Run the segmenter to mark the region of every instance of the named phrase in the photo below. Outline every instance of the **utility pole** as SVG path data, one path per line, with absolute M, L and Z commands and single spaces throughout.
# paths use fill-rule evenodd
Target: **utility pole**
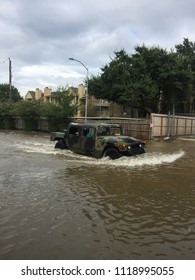
M 12 65 L 11 60 L 12 59 L 8 58 L 9 62 L 9 99 L 11 103 L 12 97 Z

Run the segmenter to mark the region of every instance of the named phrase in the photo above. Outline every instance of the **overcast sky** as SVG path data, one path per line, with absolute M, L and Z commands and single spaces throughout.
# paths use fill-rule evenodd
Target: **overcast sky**
M 76 86 L 84 81 L 86 74 L 86 70 L 82 65 L 75 61 L 68 60 L 69 56 L 81 61 L 89 70 L 89 75 L 96 75 L 100 72 L 100 68 L 110 61 L 110 57 L 114 57 L 114 51 L 123 49 L 131 55 L 136 45 L 159 46 L 168 50 L 172 49 L 177 44 L 183 43 L 183 38 L 187 38 L 191 41 L 195 41 L 195 0 L 189 0 L 97 0 L 0 0 L 0 83 L 9 83 L 8 58 L 10 57 L 12 64 L 12 83 L 24 97 L 28 90 L 43 89 L 47 86 L 55 89 L 59 86 Z

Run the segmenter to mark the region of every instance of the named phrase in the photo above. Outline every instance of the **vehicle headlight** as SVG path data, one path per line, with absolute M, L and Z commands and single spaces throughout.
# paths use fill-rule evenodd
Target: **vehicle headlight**
M 131 148 L 131 146 L 128 146 L 127 149 L 130 150 Z
M 119 150 L 123 151 L 127 150 L 127 146 L 125 144 L 119 143 L 115 143 L 115 145 Z

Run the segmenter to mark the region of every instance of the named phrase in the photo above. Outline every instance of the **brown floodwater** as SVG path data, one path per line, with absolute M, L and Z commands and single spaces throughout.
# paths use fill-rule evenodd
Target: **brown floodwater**
M 78 155 L 66 150 L 59 151 L 54 149 L 54 143 L 49 141 L 49 134 L 39 133 L 26 133 L 19 131 L 0 131 L 0 259 L 90 259 L 157 259 L 195 259 L 195 139 L 178 139 L 168 142 L 147 142 L 146 154 L 129 158 L 123 158 L 113 161 L 106 158 L 99 160 Z

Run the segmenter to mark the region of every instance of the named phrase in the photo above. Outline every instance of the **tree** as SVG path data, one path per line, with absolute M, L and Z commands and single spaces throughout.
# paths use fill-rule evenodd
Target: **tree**
M 56 101 L 58 106 L 61 107 L 63 113 L 65 118 L 69 119 L 73 116 L 75 112 L 76 106 L 74 101 L 75 97 L 72 91 L 63 87 L 58 87 L 54 94 L 55 94 Z
M 18 89 L 13 86 L 11 86 L 11 101 L 10 99 L 10 88 L 9 84 L 0 84 L 0 101 L 4 102 L 5 101 L 10 101 L 16 102 L 22 99 L 22 97 L 21 97 L 19 92 Z
M 138 107 L 144 108 L 145 107 L 152 107 L 156 93 L 158 92 L 156 84 L 148 74 L 146 64 L 145 58 L 138 53 L 134 56 L 130 56 L 123 50 L 115 53 L 115 58 L 107 65 L 102 68 L 102 72 L 101 76 L 97 77 L 92 77 L 89 82 L 90 92 L 96 96 L 94 97 L 107 99 L 110 101 L 116 102 L 125 106 Z
M 138 46 L 135 48 L 135 52 L 131 57 L 131 73 L 132 78 L 131 85 L 131 93 L 132 97 L 137 100 L 137 106 L 149 109 L 149 111 L 157 111 L 157 106 L 160 93 L 160 88 L 158 82 L 158 78 L 160 70 L 161 61 L 164 59 L 161 57 L 167 54 L 161 49 L 156 47 L 148 48 L 144 46 Z
M 92 77 L 89 81 L 89 90 L 90 94 L 92 94 L 97 98 L 102 98 L 106 99 L 110 101 L 117 102 L 123 104 L 126 100 L 126 96 L 129 95 L 129 91 L 131 83 L 131 70 L 130 72 L 131 63 L 130 58 L 124 50 L 114 52 L 116 58 L 112 59 L 110 63 L 106 65 L 101 69 L 102 73 L 101 75 L 96 77 Z
M 75 95 L 74 97 L 74 95 L 70 90 L 63 87 L 58 87 L 54 94 L 56 99 L 56 104 L 46 103 L 48 104 L 42 104 L 41 115 L 48 118 L 49 122 L 49 130 L 54 130 L 52 129 L 59 130 L 63 130 L 67 125 L 69 123 L 75 112 L 76 106 L 74 102 Z
M 187 79 L 184 76 L 183 82 L 185 86 L 183 90 L 184 96 L 185 96 L 183 101 L 184 107 L 184 111 L 186 111 L 190 113 L 195 110 L 195 103 L 194 105 L 195 97 L 195 42 L 191 42 L 188 38 L 184 38 L 183 43 L 175 46 L 176 50 L 176 54 L 178 58 L 179 62 L 179 66 L 181 70 L 181 72 L 186 73 Z
M 1 102 L 0 100 L 0 128 L 11 129 L 13 128 L 13 121 L 12 117 L 13 107 L 13 103 L 9 102 Z
M 41 105 L 39 101 L 33 100 L 35 101 L 29 101 L 23 100 L 15 103 L 13 109 L 12 114 L 15 116 L 21 117 L 23 119 L 24 125 L 24 129 L 28 131 L 33 130 L 37 130 L 38 128 L 38 119 L 40 118 L 41 114 Z
M 92 77 L 89 81 L 89 86 L 90 92 L 96 97 L 119 103 L 123 105 L 127 105 L 131 107 L 146 108 L 150 111 L 161 113 L 166 113 L 175 105 L 178 112 L 190 112 L 194 110 L 195 90 L 195 43 L 190 42 L 188 39 L 184 39 L 183 44 L 176 46 L 176 51 L 168 51 L 165 49 L 158 47 L 147 47 L 144 45 L 135 47 L 135 51 L 133 55 L 129 55 L 123 50 L 115 52 L 115 57 L 101 69 L 102 73 L 96 77 Z

